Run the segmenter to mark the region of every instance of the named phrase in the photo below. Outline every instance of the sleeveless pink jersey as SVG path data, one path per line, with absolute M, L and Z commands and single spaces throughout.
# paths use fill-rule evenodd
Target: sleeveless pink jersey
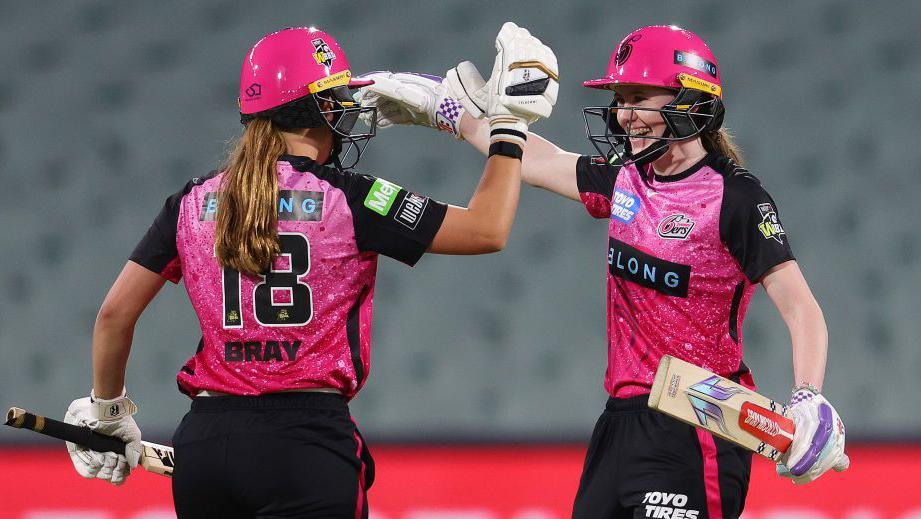
M 589 157 L 581 157 L 576 168 L 581 198 L 592 217 L 609 219 L 609 239 L 606 251 L 608 308 L 607 317 L 609 352 L 604 386 L 612 397 L 625 398 L 648 393 L 661 357 L 667 353 L 753 387 L 753 380 L 742 360 L 743 346 L 742 323 L 756 284 L 768 269 L 793 258 L 773 201 L 753 176 L 726 158 L 711 154 L 687 171 L 673 176 L 658 176 L 632 166 L 609 165 Z
M 214 253 L 214 237 L 222 173 L 195 179 L 170 199 L 130 259 L 176 283 L 182 278 L 203 332 L 196 354 L 182 368 L 177 378 L 180 389 L 191 397 L 204 389 L 238 395 L 256 395 L 294 389 L 329 388 L 351 397 L 362 387 L 370 367 L 371 316 L 378 254 L 382 253 L 412 265 L 422 256 L 443 221 L 447 206 L 377 178 L 325 167 L 303 157 L 283 156 L 278 163 L 279 202 L 278 231 L 281 250 L 270 270 L 258 276 L 242 275 L 233 269 L 220 267 Z

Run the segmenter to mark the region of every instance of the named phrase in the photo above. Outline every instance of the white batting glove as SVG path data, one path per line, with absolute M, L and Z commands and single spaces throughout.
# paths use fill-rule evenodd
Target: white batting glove
M 821 394 L 805 388 L 795 389 L 790 401 L 789 412 L 793 419 L 796 427 L 792 443 L 777 465 L 777 471 L 780 476 L 791 478 L 797 484 L 804 484 L 815 480 L 830 469 L 841 472 L 849 467 L 849 459 L 844 452 L 845 440 L 845 430 L 843 422 L 837 412 Z
M 378 116 L 377 127 L 386 128 L 396 124 L 411 124 L 431 127 L 451 134 L 461 140 L 459 125 L 464 109 L 449 93 L 441 77 L 432 75 L 415 73 L 397 73 L 382 71 L 360 75 L 360 79 L 372 79 L 376 83 L 359 89 L 355 97 L 362 106 L 376 106 Z
M 141 432 L 132 416 L 139 409 L 127 396 L 123 389 L 122 396 L 109 400 L 95 398 L 91 391 L 91 396 L 74 400 L 70 405 L 64 419 L 65 423 L 88 427 L 99 433 L 115 437 L 127 442 L 125 455 L 109 452 L 101 453 L 67 441 L 67 448 L 76 471 L 85 478 L 99 478 L 117 485 L 122 484 L 130 473 L 130 469 L 137 466 L 141 453 Z
M 447 89 L 475 117 L 485 116 L 489 118 L 491 130 L 491 140 L 509 140 L 524 146 L 528 125 L 541 118 L 549 116 L 556 101 L 558 92 L 558 63 L 553 51 L 526 30 L 511 22 L 505 22 L 496 39 L 497 54 L 491 77 L 487 82 L 470 62 L 463 62 L 446 74 Z

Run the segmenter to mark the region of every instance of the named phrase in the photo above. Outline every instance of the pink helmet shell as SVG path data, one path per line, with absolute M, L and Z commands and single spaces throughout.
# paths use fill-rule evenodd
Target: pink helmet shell
M 616 85 L 647 85 L 678 89 L 684 87 L 703 91 L 722 98 L 721 76 L 716 59 L 706 43 L 694 33 L 676 26 L 648 26 L 633 31 L 618 44 L 610 59 L 605 77 L 583 82 L 584 87 L 603 89 L 611 89 Z
M 255 43 L 244 59 L 240 77 L 239 107 L 242 114 L 254 114 L 280 106 L 305 96 L 338 86 L 358 87 L 373 84 L 373 80 L 353 80 L 345 53 L 336 40 L 326 33 L 313 27 L 298 27 L 285 29 L 266 35 Z

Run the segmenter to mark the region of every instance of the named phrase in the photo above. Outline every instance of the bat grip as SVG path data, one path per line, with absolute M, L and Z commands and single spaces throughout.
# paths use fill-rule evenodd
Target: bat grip
M 95 432 L 87 427 L 74 425 L 28 412 L 22 409 L 13 407 L 9 409 L 5 424 L 12 427 L 32 430 L 39 433 L 77 444 L 92 450 L 100 452 L 112 452 L 118 454 L 125 454 L 126 443 L 117 438 Z

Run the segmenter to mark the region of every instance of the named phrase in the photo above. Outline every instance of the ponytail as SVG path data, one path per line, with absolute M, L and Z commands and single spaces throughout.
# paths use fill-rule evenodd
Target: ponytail
M 216 221 L 215 240 L 215 251 L 220 265 L 253 275 L 269 270 L 274 257 L 280 250 L 277 229 L 278 188 L 277 169 L 277 159 L 286 152 L 286 145 L 280 131 L 269 118 L 255 118 L 248 123 L 243 134 L 230 154 L 221 185 Z
M 721 128 L 714 132 L 706 132 L 701 135 L 704 148 L 708 152 L 714 152 L 728 157 L 736 164 L 740 166 L 744 165 L 742 152 L 740 147 L 734 141 L 732 135 L 726 128 Z

